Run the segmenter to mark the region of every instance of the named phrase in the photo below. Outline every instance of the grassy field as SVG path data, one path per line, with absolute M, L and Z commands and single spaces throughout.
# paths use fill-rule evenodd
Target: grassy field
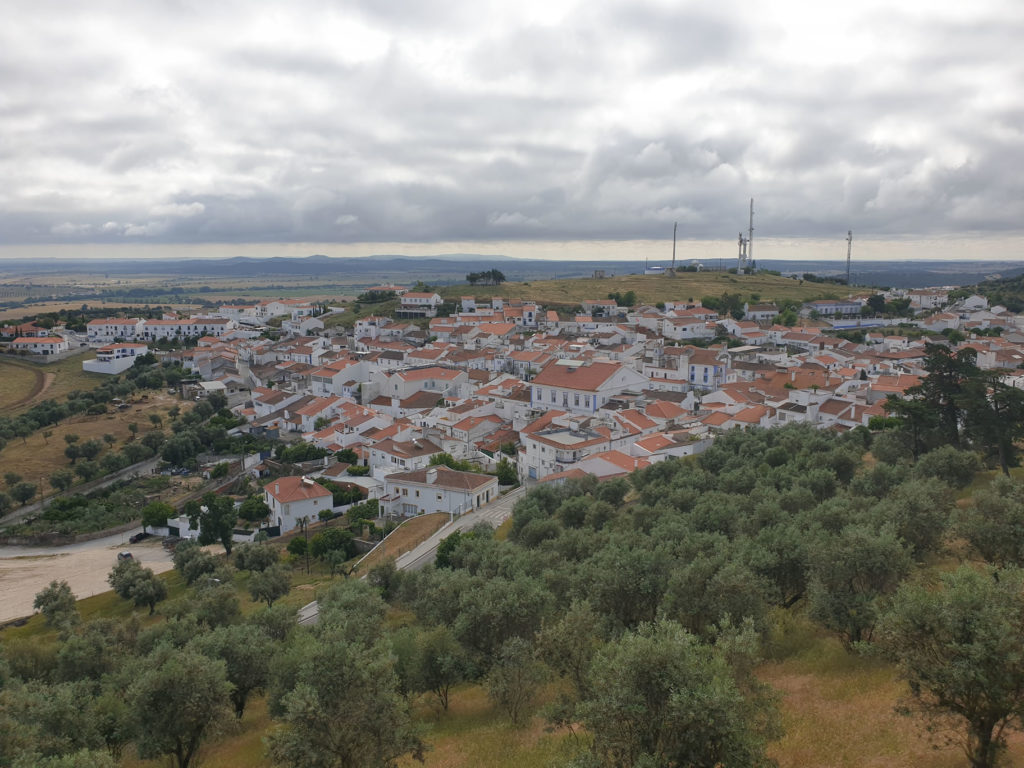
M 43 372 L 40 367 L 12 359 L 0 358 L 0 414 L 9 413 L 16 410 L 38 389 L 42 388 L 44 380 Z
M 0 413 L 14 415 L 28 409 L 34 403 L 44 399 L 54 399 L 61 401 L 71 392 L 77 390 L 91 390 L 107 378 L 104 374 L 90 373 L 82 370 L 82 362 L 89 355 L 76 355 L 48 365 L 44 365 L 6 356 L 0 356 Z M 38 385 L 41 376 L 43 381 L 43 388 L 30 401 L 26 401 Z
M 586 299 L 604 299 L 609 293 L 634 291 L 639 303 L 652 304 L 662 301 L 699 299 L 703 296 L 720 296 L 724 293 L 739 293 L 747 300 L 755 293 L 763 301 L 791 299 L 804 301 L 843 291 L 840 286 L 816 284 L 770 275 L 737 275 L 715 272 L 681 273 L 674 277 L 662 276 L 627 275 L 601 279 L 587 278 L 508 283 L 497 286 L 474 287 L 459 285 L 441 289 L 439 293 L 447 299 L 456 300 L 463 295 L 474 295 L 479 298 L 495 296 L 530 299 L 542 304 L 575 305 Z

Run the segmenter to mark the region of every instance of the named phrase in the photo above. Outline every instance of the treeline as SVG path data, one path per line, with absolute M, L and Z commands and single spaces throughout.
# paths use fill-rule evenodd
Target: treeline
M 923 365 L 927 373 L 920 385 L 909 388 L 904 397 L 891 395 L 885 405 L 893 420 L 876 426 L 900 426 L 900 433 L 884 439 L 885 449 L 918 455 L 938 446 L 968 447 L 978 452 L 1008 475 L 1010 467 L 1018 464 L 1017 441 L 1024 436 L 1024 392 L 1004 381 L 1002 372 L 983 370 L 977 366 L 977 350 L 967 347 L 956 350 L 946 345 L 926 343 Z
M 505 276 L 500 270 L 496 269 L 469 273 L 465 276 L 468 283 L 474 286 L 479 284 L 484 285 L 499 285 L 507 280 Z

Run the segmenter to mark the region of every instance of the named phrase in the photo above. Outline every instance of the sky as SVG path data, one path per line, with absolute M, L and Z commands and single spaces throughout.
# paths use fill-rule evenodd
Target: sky
M 824 250 L 827 258 L 844 258 L 846 230 L 860 243 L 891 244 L 883 253 L 1024 258 L 1024 3 L 1014 0 L 715 1 L 379 0 L 262 2 L 167 0 L 73 3 L 38 0 L 6 15 L 0 30 L 0 255 L 95 253 L 98 246 L 119 254 L 269 255 L 391 253 L 607 254 L 662 249 L 677 222 L 681 241 L 731 256 L 755 197 L 755 256 Z

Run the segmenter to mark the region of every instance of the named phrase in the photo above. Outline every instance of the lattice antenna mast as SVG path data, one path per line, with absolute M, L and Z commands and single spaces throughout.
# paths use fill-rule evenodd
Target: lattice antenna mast
M 752 197 L 750 201 L 748 233 L 747 240 L 747 249 L 746 254 L 747 266 L 753 259 L 753 237 L 754 227 L 753 223 L 754 217 L 754 200 Z
M 673 236 L 672 259 L 672 270 L 675 271 L 676 259 L 676 246 L 677 224 L 675 221 L 673 229 Z
M 851 266 L 852 244 L 853 239 L 852 230 L 849 230 L 847 240 L 848 250 L 847 248 L 846 283 L 848 287 L 851 285 Z

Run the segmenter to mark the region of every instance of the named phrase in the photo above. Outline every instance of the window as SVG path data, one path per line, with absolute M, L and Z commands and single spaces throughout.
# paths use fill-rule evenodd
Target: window
M 579 407 L 580 403 L 580 397 L 578 393 L 574 393 L 574 405 Z
M 438 501 L 442 501 L 443 499 L 443 495 L 439 493 L 436 496 L 436 500 Z
M 420 492 L 421 491 L 417 490 L 415 492 L 415 497 L 418 498 L 420 497 Z
M 407 496 L 408 494 L 408 489 L 404 488 L 402 490 L 401 488 L 401 493 L 403 496 Z
M 550 399 L 552 403 L 556 403 L 557 401 L 557 394 L 553 389 L 550 394 Z

